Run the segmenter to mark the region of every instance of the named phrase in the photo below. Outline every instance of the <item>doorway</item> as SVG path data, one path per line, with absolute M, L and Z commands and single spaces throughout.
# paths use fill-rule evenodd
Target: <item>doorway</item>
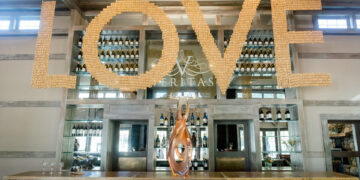
M 360 145 L 360 121 L 348 120 L 350 121 L 338 120 L 328 120 L 328 130 L 329 144 L 329 148 L 331 152 L 331 157 L 332 167 L 333 171 L 345 174 L 359 177 L 359 163 L 360 153 L 359 149 Z
M 237 121 L 233 120 L 223 121 L 216 121 L 215 119 L 214 123 L 215 147 L 214 153 L 215 157 L 215 171 L 249 171 L 250 167 L 249 150 L 249 134 L 248 121 Z
M 113 136 L 113 148 L 114 158 L 112 162 L 113 171 L 147 171 L 147 143 L 148 125 L 148 121 L 117 121 L 115 124 Z

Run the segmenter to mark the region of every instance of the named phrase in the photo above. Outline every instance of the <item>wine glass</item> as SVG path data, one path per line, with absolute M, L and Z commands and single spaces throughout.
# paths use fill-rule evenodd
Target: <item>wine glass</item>
M 64 162 L 60 162 L 59 165 L 59 173 L 61 176 L 62 172 L 64 166 Z
M 48 163 L 49 162 L 45 162 L 45 160 L 42 164 L 42 174 L 45 174 L 46 172 L 46 167 Z
M 50 174 L 52 175 L 54 172 L 55 161 L 54 163 L 53 161 L 50 165 Z

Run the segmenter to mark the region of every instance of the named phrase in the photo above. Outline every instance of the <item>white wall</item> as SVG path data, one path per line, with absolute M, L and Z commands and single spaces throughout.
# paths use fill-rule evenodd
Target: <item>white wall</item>
M 58 131 L 61 112 L 60 106 L 52 107 L 24 107 L 21 105 L 18 107 L 0 107 L 0 154 L 17 152 L 21 153 L 16 157 L 6 158 L 0 156 L 0 179 L 6 175 L 27 171 L 36 170 L 41 170 L 41 165 L 43 161 L 55 161 L 55 156 L 48 158 L 41 158 L 41 152 L 52 152 L 55 154 L 58 136 Z M 34 89 L 30 87 L 32 76 L 33 60 L 13 60 L 0 60 L 0 103 L 6 103 L 20 101 L 31 102 L 35 103 L 39 101 L 50 101 L 60 104 L 63 98 L 62 89 Z M 13 57 L 18 54 L 34 54 L 36 41 L 36 36 L 2 36 L 0 39 L 0 55 Z M 52 40 L 51 54 L 66 54 L 67 44 L 67 36 L 54 36 Z M 49 67 L 49 74 L 65 74 L 65 59 L 60 60 L 50 60 Z M 55 17 L 55 23 L 54 28 L 59 29 L 69 29 L 70 16 Z M 26 156 L 26 152 L 33 153 L 40 153 L 40 157 L 30 157 Z
M 359 59 L 300 59 L 300 68 L 302 73 L 321 72 L 331 73 L 333 84 L 331 87 L 311 87 L 301 88 L 302 98 L 305 100 L 338 101 L 360 101 L 360 80 L 359 82 L 360 73 L 359 69 L 360 65 Z M 320 117 L 321 114 L 360 114 L 360 107 L 354 106 L 338 106 L 322 105 L 324 106 L 304 105 L 304 115 L 305 125 L 307 154 L 311 154 L 307 158 L 306 170 L 311 171 L 325 171 L 326 169 L 324 149 L 323 138 L 322 129 Z M 360 53 L 359 44 L 360 40 L 360 36 L 325 36 L 325 42 L 322 44 L 314 44 L 298 45 L 299 53 Z

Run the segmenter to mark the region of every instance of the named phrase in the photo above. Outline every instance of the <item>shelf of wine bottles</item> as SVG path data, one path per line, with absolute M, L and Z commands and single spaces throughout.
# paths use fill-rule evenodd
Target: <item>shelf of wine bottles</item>
M 209 152 L 208 147 L 208 117 L 205 109 L 199 108 L 191 109 L 187 123 L 187 129 L 191 135 L 192 151 L 192 161 L 191 170 L 197 171 L 208 170 L 208 156 Z M 156 164 L 156 170 L 170 170 L 169 165 L 167 161 L 167 155 L 169 148 L 169 143 L 170 137 L 174 129 L 174 125 L 176 124 L 176 109 L 165 110 L 160 108 L 156 110 L 156 116 L 157 120 L 155 122 L 156 136 L 154 140 L 154 144 Z M 184 150 L 184 147 L 178 147 L 182 150 Z M 175 156 L 175 160 L 177 160 L 177 156 Z
M 66 118 L 64 126 L 63 136 L 62 153 L 62 159 L 65 168 L 69 168 L 75 165 L 78 166 L 83 166 L 85 169 L 90 170 L 99 169 L 100 165 L 100 158 L 101 146 L 102 132 L 103 124 L 102 126 L 103 116 L 103 106 L 95 105 L 81 105 L 83 106 L 68 105 L 66 109 Z
M 297 111 L 295 112 L 296 109 L 294 107 L 290 106 L 289 108 L 287 107 L 278 107 L 274 106 L 272 107 L 263 107 L 259 109 L 259 120 L 262 122 L 286 122 L 297 121 Z
M 111 72 L 117 73 L 119 75 L 125 75 L 127 76 L 138 75 L 139 59 L 139 31 L 102 31 L 100 37 L 98 41 L 98 50 L 99 48 L 98 56 L 100 60 L 105 67 L 107 69 Z M 75 32 L 74 41 L 73 65 L 72 72 L 79 76 L 91 76 L 87 71 L 86 63 L 84 65 L 83 57 L 83 53 L 81 49 L 83 44 L 83 37 L 86 32 Z

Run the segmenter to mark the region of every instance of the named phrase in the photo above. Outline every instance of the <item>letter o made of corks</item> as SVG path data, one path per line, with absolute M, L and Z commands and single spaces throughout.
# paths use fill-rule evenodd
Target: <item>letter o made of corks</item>
M 86 29 L 86 33 L 83 39 L 83 53 L 84 61 L 87 66 L 87 69 L 96 80 L 105 85 L 111 88 L 118 89 L 124 92 L 134 91 L 140 89 L 145 89 L 161 81 L 163 77 L 170 73 L 176 61 L 178 55 L 179 45 L 179 41 L 177 31 L 175 27 L 171 21 L 161 9 L 152 3 L 139 0 L 128 0 L 124 1 L 118 1 L 113 3 L 104 9 L 100 14 L 95 17 Z M 115 16 L 124 12 L 140 12 L 153 18 L 154 20 L 159 26 L 162 31 L 162 36 L 164 43 L 162 52 L 162 56 L 159 61 L 158 64 L 149 71 L 144 74 L 136 76 L 119 76 L 115 73 L 109 72 L 101 62 L 98 56 L 98 40 L 103 27 Z

